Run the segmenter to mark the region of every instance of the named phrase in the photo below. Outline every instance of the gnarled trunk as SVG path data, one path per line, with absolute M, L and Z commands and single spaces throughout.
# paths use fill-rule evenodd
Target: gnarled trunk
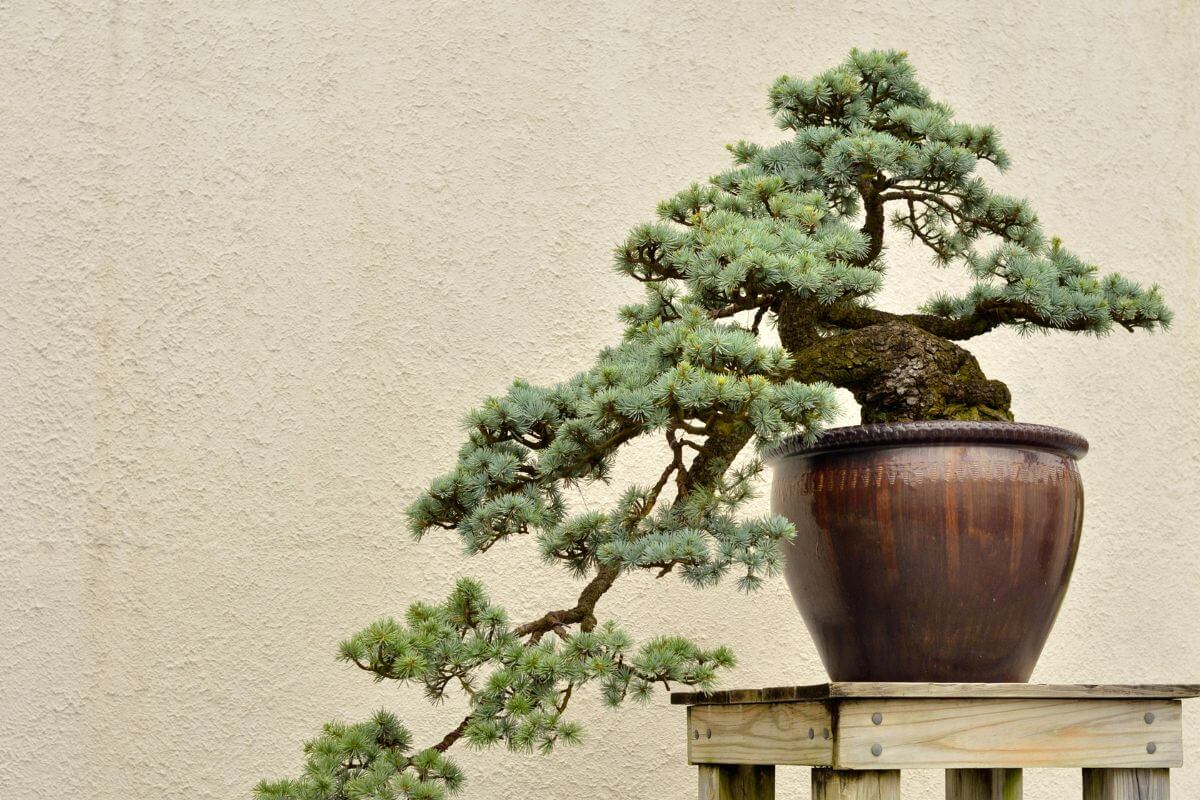
M 861 407 L 863 423 L 948 419 L 967 420 L 1012 420 L 1010 391 L 1003 383 L 986 378 L 974 356 L 953 342 L 932 334 L 906 322 L 896 320 L 813 339 L 797 350 L 788 349 L 796 360 L 794 377 L 805 382 L 824 380 L 851 391 Z M 781 315 L 781 334 L 786 348 L 789 341 L 802 342 L 808 338 L 788 329 L 787 320 Z

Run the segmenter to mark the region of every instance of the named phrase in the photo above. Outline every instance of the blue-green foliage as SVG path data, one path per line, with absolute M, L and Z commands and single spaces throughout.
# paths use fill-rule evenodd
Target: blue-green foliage
M 474 716 L 464 730 L 467 741 L 482 748 L 501 741 L 513 750 L 550 750 L 558 741 L 573 742 L 579 738 L 579 726 L 562 718 L 567 699 L 579 685 L 598 683 L 607 702 L 617 706 L 631 694 L 638 699 L 648 695 L 653 685 L 677 682 L 711 687 L 716 668 L 733 664 L 728 649 L 703 650 L 678 639 L 654 639 L 635 652 L 631 638 L 609 621 L 590 631 L 564 632 L 529 644 L 510 628 L 504 610 L 490 604 L 482 586 L 472 579 L 461 579 L 445 603 L 435 606 L 416 604 L 410 608 L 404 625 L 390 618 L 381 620 L 342 643 L 339 657 L 375 674 L 377 680 L 389 679 L 421 685 L 430 700 L 440 701 L 450 686 L 467 692 Z M 492 669 L 482 677 L 477 670 L 486 663 Z
M 780 519 L 736 521 L 733 514 L 749 497 L 758 466 L 728 474 L 721 469 L 667 506 L 657 503 L 664 487 L 632 486 L 610 512 L 569 516 L 562 496 L 565 486 L 606 479 L 619 447 L 636 437 L 658 433 L 705 436 L 712 432 L 743 432 L 769 444 L 798 429 L 815 435 L 833 408 L 832 386 L 801 384 L 786 377 L 792 362 L 782 349 L 763 346 L 754 335 L 736 324 L 715 321 L 695 306 L 679 306 L 677 319 L 632 323 L 624 343 L 602 353 L 595 367 L 558 386 L 542 388 L 517 381 L 505 396 L 490 399 L 468 416 L 468 436 L 454 471 L 438 479 L 407 510 L 414 534 L 421 535 L 433 528 L 457 529 L 468 553 L 481 552 L 514 535 L 536 534 L 544 556 L 582 574 L 599 565 L 670 570 L 678 566 L 686 579 L 701 586 L 713 583 L 734 564 L 745 570 L 741 584 L 749 589 L 778 565 L 777 541 L 790 534 L 790 527 Z
M 263 800 L 439 800 L 458 789 L 463 783 L 462 771 L 442 754 L 432 749 L 413 751 L 410 732 L 390 713 L 379 710 L 370 721 L 351 725 L 332 723 L 325 725 L 320 736 L 306 743 L 304 749 L 306 760 L 305 770 L 299 778 L 261 782 L 256 789 L 256 795 Z
M 590 631 L 575 631 L 527 642 L 510 628 L 505 611 L 490 603 L 482 586 L 475 581 L 462 578 L 444 604 L 412 604 L 403 623 L 390 618 L 379 621 L 341 643 L 339 658 L 373 673 L 377 679 L 421 686 L 432 701 L 441 701 L 450 686 L 468 695 L 471 713 L 461 732 L 466 743 L 480 749 L 501 743 L 516 752 L 550 752 L 557 744 L 575 744 L 582 738 L 580 725 L 564 716 L 570 697 L 581 686 L 597 684 L 605 704 L 616 707 L 629 699 L 644 703 L 656 685 L 684 684 L 712 689 L 718 669 L 732 667 L 734 659 L 728 648 L 702 649 L 679 637 L 657 637 L 634 650 L 631 638 L 610 621 Z M 369 721 L 353 725 L 327 724 L 321 736 L 305 745 L 306 769 L 300 778 L 259 784 L 257 792 L 265 800 L 438 800 L 463 784 L 462 771 L 433 746 L 415 751 L 410 733 L 390 714 L 381 710 Z
M 1029 308 L 1030 312 L 1011 323 L 1026 331 L 1049 327 L 1105 333 L 1115 324 L 1127 329 L 1167 327 L 1173 316 L 1163 301 L 1157 287 L 1148 290 L 1116 273 L 1100 277 L 1096 266 L 1084 262 L 1061 246 L 1059 239 L 1053 239 L 1043 255 L 1034 257 L 1027 248 L 1011 244 L 1001 245 L 985 255 L 968 254 L 966 262 L 979 280 L 965 297 L 936 296 L 923 307 L 927 312 L 948 317 L 969 318 L 982 308 Z
M 660 205 L 661 223 L 637 227 L 616 254 L 617 270 L 648 284 L 647 302 L 622 309 L 622 316 L 631 324 L 678 317 L 679 309 L 695 306 L 721 314 L 769 306 L 772 300 L 790 294 L 814 297 L 826 304 L 842 298 L 868 297 L 882 285 L 878 270 L 852 263 L 868 249 L 866 237 L 831 214 L 825 196 L 788 183 L 782 176 L 750 173 L 729 177 L 729 190 L 696 184 Z
M 964 297 L 935 296 L 922 310 L 952 319 L 994 318 L 998 324 L 1104 333 L 1115 323 L 1128 329 L 1167 327 L 1172 319 L 1156 287 L 1146 289 L 1117 275 L 1104 277 L 1044 234 L 1036 214 L 1025 200 L 993 193 L 976 171 L 981 162 L 1005 170 L 1010 162 L 993 127 L 956 122 L 949 107 L 933 100 L 915 78 L 904 54 L 892 51 L 854 51 L 845 63 L 809 80 L 783 76 L 770 87 L 770 105 L 779 126 L 795 136 L 768 148 L 743 141 L 729 147 L 737 166 L 713 178 L 710 185 L 695 184 L 659 206 L 660 223 L 636 227 L 617 253 L 617 269 L 647 284 L 648 300 L 623 312 L 632 321 L 671 315 L 671 301 L 694 303 L 713 311 L 777 307 L 783 294 L 803 293 L 827 306 L 840 299 L 865 299 L 879 288 L 885 265 L 882 252 L 870 254 L 864 234 L 846 223 L 860 221 L 865 199 L 893 209 L 892 225 L 929 248 L 936 264 L 962 264 L 978 281 Z

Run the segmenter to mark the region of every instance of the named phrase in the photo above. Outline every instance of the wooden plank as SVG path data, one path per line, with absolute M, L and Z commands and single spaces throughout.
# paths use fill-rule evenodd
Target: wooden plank
M 699 770 L 699 783 L 698 794 L 699 800 L 775 800 L 775 766 L 723 765 L 700 765 Z
M 895 770 L 854 772 L 823 768 L 814 768 L 812 772 L 812 800 L 900 800 L 900 772 Z
M 1084 769 L 1083 774 L 1083 800 L 1169 800 L 1169 769 Z
M 946 769 L 945 784 L 945 800 L 1021 800 L 1023 791 L 1023 774 L 1021 769 Z
M 1090 698 L 1099 699 L 1180 699 L 1200 696 L 1200 684 L 1036 684 L 1014 683 L 834 683 L 829 685 L 832 697 L 857 698 L 912 697 L 921 698 L 1003 698 L 1012 699 L 1031 698 L 1054 699 Z
M 709 693 L 693 692 L 676 692 L 671 694 L 671 703 L 680 705 L 767 702 L 783 702 L 791 700 L 820 700 L 846 698 L 885 698 L 900 697 L 923 698 L 1031 698 L 1064 699 L 1072 698 L 1151 699 L 1179 699 L 1200 697 L 1200 684 L 1040 684 L 1006 683 L 898 683 L 837 682 L 811 685 L 728 690 Z
M 678 705 L 719 704 L 769 702 L 783 702 L 797 700 L 823 700 L 831 698 L 830 688 L 831 684 L 817 684 L 806 686 L 795 686 L 773 687 L 758 689 L 737 689 L 709 692 L 673 692 L 670 696 L 671 704 Z
M 689 764 L 831 765 L 833 756 L 833 726 L 830 711 L 825 704 L 817 702 L 802 703 L 791 702 L 776 704 L 744 704 L 689 707 L 687 737 Z
M 675 705 L 720 704 L 767 702 L 783 702 L 795 700 L 822 700 L 831 698 L 829 690 L 830 684 L 818 684 L 807 686 L 770 687 L 759 689 L 737 689 L 709 692 L 671 692 L 670 702 Z
M 1101 699 L 997 699 L 892 698 L 875 700 L 846 700 L 839 703 L 834 767 L 857 769 L 1033 767 L 1166 767 L 1182 765 L 1182 712 L 1179 700 L 1149 699 L 1125 700 Z

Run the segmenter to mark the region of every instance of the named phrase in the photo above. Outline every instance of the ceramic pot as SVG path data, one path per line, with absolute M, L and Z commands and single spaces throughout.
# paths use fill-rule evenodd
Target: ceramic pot
M 829 430 L 812 446 L 789 439 L 767 457 L 773 469 L 772 510 L 792 520 L 798 534 L 785 548 L 787 582 L 832 681 L 1026 682 L 1033 671 L 1065 595 L 1079 544 L 1084 496 L 1076 462 L 1088 451 L 1085 438 L 1062 429 L 1030 424 L 937 421 L 856 426 Z

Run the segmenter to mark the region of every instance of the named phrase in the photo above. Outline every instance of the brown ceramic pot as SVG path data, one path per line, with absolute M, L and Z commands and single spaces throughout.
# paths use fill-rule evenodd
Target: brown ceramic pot
M 811 447 L 798 440 L 787 441 L 768 456 L 774 469 L 772 507 L 796 525 L 796 539 L 785 547 L 786 579 L 832 680 L 840 681 L 1023 682 L 1029 680 L 1066 592 L 1082 530 L 1083 492 L 1076 461 L 1088 451 L 1086 439 L 1069 431 L 1040 425 L 935 421 L 857 426 L 829 430 Z

